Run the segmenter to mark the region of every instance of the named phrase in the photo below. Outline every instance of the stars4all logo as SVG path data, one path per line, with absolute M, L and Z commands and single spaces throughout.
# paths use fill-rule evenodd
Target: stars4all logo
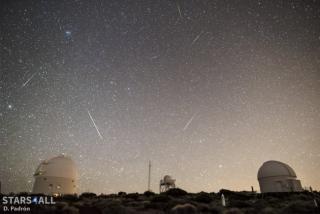
M 31 200 L 33 204 L 38 204 L 38 197 L 32 197 L 32 200 Z
M 31 203 L 34 204 L 39 205 L 44 204 L 46 205 L 55 204 L 54 199 L 53 201 L 53 197 L 45 196 L 33 196 L 31 199 Z

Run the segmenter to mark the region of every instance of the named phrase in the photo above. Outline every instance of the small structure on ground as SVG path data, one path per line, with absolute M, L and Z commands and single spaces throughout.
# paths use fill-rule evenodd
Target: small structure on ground
M 169 175 L 165 175 L 163 179 L 160 180 L 160 185 L 159 190 L 160 188 L 160 193 L 165 192 L 170 189 L 173 188 L 175 188 L 175 181 L 177 181 L 170 176 Z

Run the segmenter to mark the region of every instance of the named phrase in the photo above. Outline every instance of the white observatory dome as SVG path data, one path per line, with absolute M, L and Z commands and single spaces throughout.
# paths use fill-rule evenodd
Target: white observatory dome
M 74 194 L 76 189 L 76 185 L 77 171 L 76 167 L 74 163 L 71 158 L 61 155 L 44 161 L 40 163 L 34 174 L 35 180 L 33 191 L 34 193 L 53 194 Z
M 272 160 L 264 163 L 263 164 L 260 168 L 258 172 L 258 179 L 261 179 L 269 177 L 280 176 L 287 176 L 296 178 L 297 177 L 296 174 L 292 168 L 288 165 L 284 163 L 277 161 Z
M 295 179 L 297 178 L 296 174 L 292 168 L 288 165 L 284 163 L 277 161 L 271 160 L 264 163 L 263 164 L 260 168 L 257 175 L 260 187 L 261 192 L 283 192 L 302 191 L 302 189 L 300 181 L 300 180 Z

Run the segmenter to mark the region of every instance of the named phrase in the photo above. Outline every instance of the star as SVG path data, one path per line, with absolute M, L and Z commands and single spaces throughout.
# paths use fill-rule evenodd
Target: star
M 68 30 L 66 32 L 65 30 L 65 35 L 66 37 L 70 37 L 72 34 L 72 32 Z

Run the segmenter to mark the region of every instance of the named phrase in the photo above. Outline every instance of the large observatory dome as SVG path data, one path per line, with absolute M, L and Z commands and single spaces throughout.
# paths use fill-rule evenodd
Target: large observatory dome
M 33 191 L 34 193 L 53 194 L 74 194 L 76 191 L 76 186 L 77 170 L 75 164 L 71 158 L 63 155 L 59 155 L 59 156 L 43 161 L 39 165 L 34 174 L 35 180 Z
M 272 160 L 264 163 L 263 164 L 260 168 L 258 172 L 258 179 L 261 179 L 269 177 L 280 176 L 287 176 L 296 178 L 297 177 L 296 174 L 292 168 L 288 165 L 284 163 L 277 161 Z
M 58 156 L 42 162 L 41 162 L 36 171 L 34 175 L 35 176 L 51 176 L 58 177 L 71 178 L 75 178 L 77 175 L 76 167 L 74 163 L 71 158 L 63 155 Z
M 292 168 L 288 165 L 284 163 L 277 161 L 272 160 L 264 163 L 263 164 L 260 168 L 257 175 L 260 187 L 260 189 L 262 193 L 269 192 L 285 192 L 302 191 L 302 188 L 300 180 L 297 180 L 297 178 L 296 174 Z

